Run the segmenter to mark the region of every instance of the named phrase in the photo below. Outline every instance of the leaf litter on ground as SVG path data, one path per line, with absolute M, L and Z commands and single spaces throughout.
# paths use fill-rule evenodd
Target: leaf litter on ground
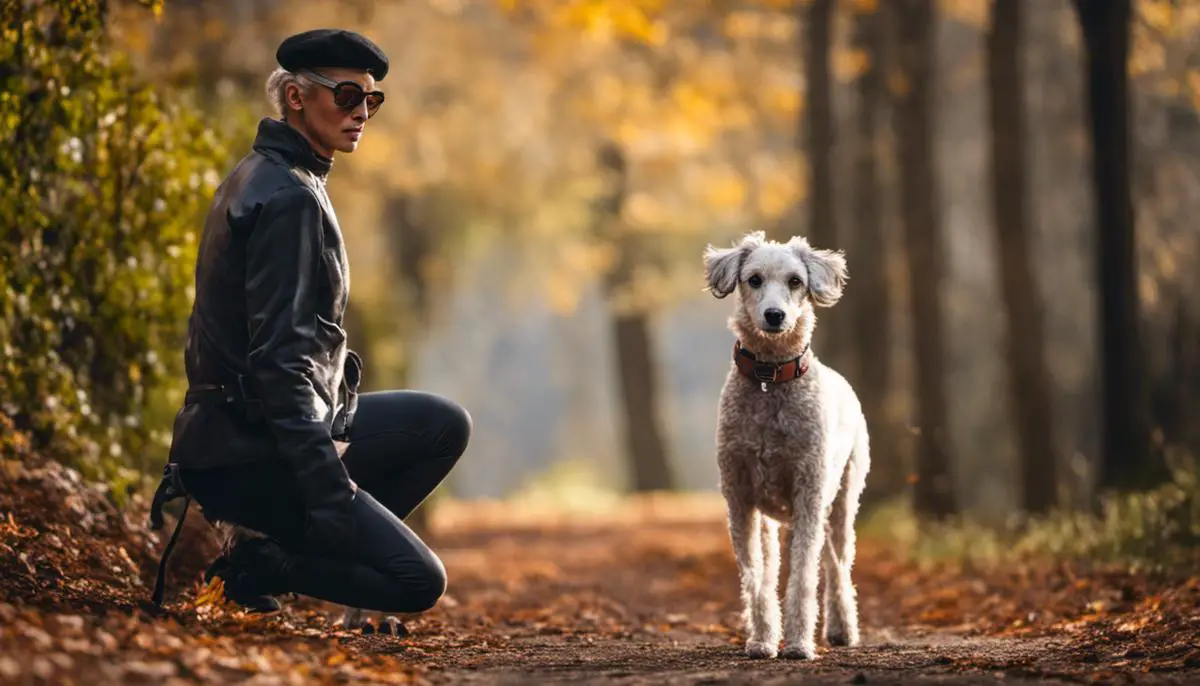
M 114 507 L 102 490 L 56 462 L 5 462 L 0 500 L 0 684 L 37 680 L 95 685 L 126 683 L 441 683 L 473 670 L 477 674 L 559 677 L 576 672 L 583 681 L 675 674 L 684 683 L 698 683 L 725 668 L 765 676 L 793 670 L 866 679 L 868 674 L 951 673 L 1096 680 L 1153 674 L 1170 680 L 1200 677 L 1200 577 L 1050 560 L 1026 560 L 988 569 L 949 564 L 925 565 L 906 560 L 883 541 L 862 538 L 854 573 L 866 646 L 856 649 L 819 648 L 823 659 L 807 665 L 744 661 L 737 580 L 720 502 L 715 497 L 658 495 L 630 499 L 614 510 L 568 516 L 522 511 L 519 505 L 446 502 L 435 514 L 430 541 L 442 557 L 450 576 L 450 591 L 430 613 L 402 618 L 408 635 L 366 634 L 340 626 L 340 608 L 303 598 L 286 600 L 284 612 L 251 615 L 224 601 L 220 579 L 204 585 L 201 572 L 220 548 L 211 528 L 193 507 L 168 570 L 168 607 L 156 618 L 143 610 L 168 533 L 148 531 L 145 500 L 135 496 L 125 510 Z

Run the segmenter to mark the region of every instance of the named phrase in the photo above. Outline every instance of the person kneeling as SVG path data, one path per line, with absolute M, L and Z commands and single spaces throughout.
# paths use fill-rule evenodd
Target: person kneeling
M 227 599 L 259 612 L 279 609 L 277 596 L 290 592 L 372 612 L 413 613 L 431 609 L 446 590 L 446 572 L 439 558 L 403 521 L 443 480 L 467 449 L 472 421 L 464 407 L 433 393 L 403 390 L 358 393 L 363 360 L 347 347 L 343 320 L 348 298 L 349 274 L 343 237 L 324 186 L 336 152 L 352 153 L 385 96 L 376 86 L 388 73 L 388 58 L 370 39 L 352 31 L 321 29 L 290 36 L 277 49 L 278 68 L 267 80 L 267 91 L 281 116 L 261 120 L 251 149 L 216 190 L 199 245 L 194 300 L 185 352 L 189 389 L 175 420 L 168 464 L 151 517 L 160 524 L 162 503 L 176 496 L 195 500 L 211 522 L 224 522 L 260 535 L 238 536 L 207 570 L 206 579 L 222 578 Z M 163 570 L 175 536 L 163 556 L 153 602 L 161 604 Z M 335 442 L 349 443 L 341 456 Z

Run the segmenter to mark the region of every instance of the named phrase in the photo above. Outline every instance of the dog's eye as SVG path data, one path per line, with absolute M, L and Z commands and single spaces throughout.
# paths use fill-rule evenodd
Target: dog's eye
M 762 277 L 756 274 L 751 276 L 747 281 L 747 282 L 751 287 L 756 289 L 762 286 L 763 281 Z
M 799 288 L 802 284 L 802 280 L 797 276 L 792 276 L 789 280 L 789 287 L 793 289 Z

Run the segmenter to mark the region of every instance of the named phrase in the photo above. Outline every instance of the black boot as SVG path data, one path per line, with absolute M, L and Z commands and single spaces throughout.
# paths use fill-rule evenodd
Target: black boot
M 286 554 L 273 540 L 260 538 L 240 540 L 229 552 L 221 554 L 207 569 L 204 576 L 206 582 L 211 582 L 212 578 L 219 577 L 224 581 L 224 598 L 254 613 L 267 613 L 281 610 L 281 605 L 274 595 L 284 591 L 283 577 L 287 558 Z

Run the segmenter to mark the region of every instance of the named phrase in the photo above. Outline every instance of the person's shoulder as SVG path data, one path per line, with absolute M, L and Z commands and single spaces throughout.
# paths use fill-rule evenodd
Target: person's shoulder
M 244 157 L 226 183 L 238 189 L 237 196 L 247 211 L 260 209 L 267 205 L 306 203 L 319 204 L 315 191 L 290 168 L 257 151 L 253 151 Z
M 293 180 L 289 182 L 282 182 L 272 190 L 263 194 L 258 198 L 258 202 L 264 209 L 274 213 L 283 213 L 313 209 L 321 210 L 321 204 L 315 192 L 301 181 Z
M 235 231 L 250 231 L 266 218 L 278 219 L 284 216 L 320 212 L 321 204 L 314 191 L 284 167 L 277 165 L 269 159 L 251 152 L 243 161 L 227 181 L 233 191 L 227 199 L 226 218 Z

